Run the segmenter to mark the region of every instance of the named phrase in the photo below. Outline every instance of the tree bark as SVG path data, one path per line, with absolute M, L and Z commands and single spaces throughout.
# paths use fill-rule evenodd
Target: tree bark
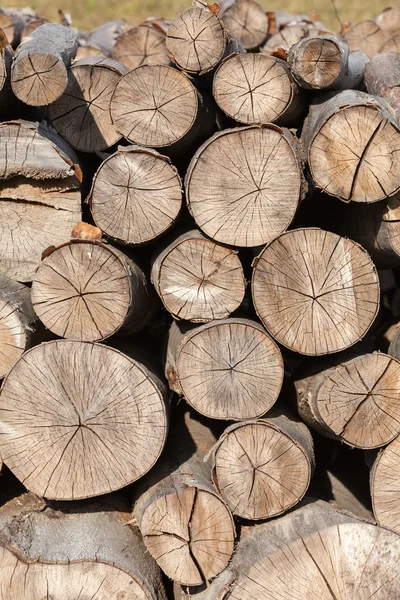
M 127 32 L 132 27 L 123 19 L 121 20 L 115 20 L 106 22 L 91 31 L 87 40 L 86 47 L 92 49 L 99 50 L 102 55 L 106 57 L 111 57 L 118 39 Z M 115 60 L 120 61 L 114 56 Z
M 64 93 L 68 83 L 67 68 L 75 56 L 78 45 L 74 31 L 61 25 L 53 24 L 45 24 L 36 29 L 20 43 L 16 51 L 11 70 L 11 83 L 14 95 L 26 104 L 33 106 L 42 106 L 47 105 L 55 101 Z
M 4 576 L 0 592 L 0 598 L 23 598 L 30 600 L 41 598 L 51 598 L 55 600 L 73 600 L 79 597 L 104 598 L 115 600 L 122 597 L 128 600 L 166 600 L 161 574 L 156 564 L 146 552 L 138 530 L 127 525 L 128 515 L 124 506 L 115 506 L 116 500 L 106 497 L 95 503 L 79 505 L 53 506 L 29 493 L 9 502 L 0 509 L 0 552 Z
M 296 125 L 306 109 L 305 98 L 292 78 L 286 62 L 278 58 L 261 54 L 250 53 L 248 54 L 233 54 L 226 58 L 218 68 L 213 78 L 213 96 L 220 108 L 230 117 L 240 123 L 249 124 L 259 124 L 276 123 L 280 125 L 292 126 Z
M 165 443 L 167 423 L 167 411 L 164 386 L 144 365 L 108 346 L 94 343 L 64 340 L 57 340 L 39 345 L 26 352 L 4 380 L 0 400 L 0 453 L 5 463 L 14 474 L 31 491 L 48 499 L 67 500 L 92 497 L 122 488 L 143 476 L 157 461 Z
M 229 32 L 233 34 L 245 50 L 257 50 L 266 40 L 268 33 L 269 23 L 267 14 L 260 4 L 254 0 L 237 0 L 229 6 L 221 11 L 221 17 L 224 25 Z
M 302 423 L 284 415 L 274 416 L 273 411 L 270 416 L 252 421 L 245 421 L 228 427 L 219 439 L 214 449 L 212 460 L 214 484 L 234 515 L 246 519 L 257 520 L 271 518 L 284 513 L 300 502 L 307 491 L 314 468 L 315 462 L 312 437 L 306 426 Z
M 400 54 L 395 52 L 381 53 L 371 59 L 367 65 L 365 73 L 365 83 L 369 93 L 384 98 L 392 107 L 396 114 L 398 121 L 400 121 Z
M 198 420 L 186 413 L 178 416 L 173 425 L 166 450 L 155 468 L 136 486 L 134 516 L 139 526 L 147 549 L 168 577 L 181 584 L 191 586 L 202 585 L 220 573 L 227 565 L 232 555 L 235 535 L 235 526 L 229 509 L 212 486 L 210 468 L 204 461 L 205 455 L 216 441 L 211 431 Z
M 182 208 L 182 183 L 176 168 L 172 164 L 169 158 L 160 154 L 154 150 L 138 146 L 122 146 L 101 164 L 94 176 L 88 200 L 93 218 L 96 224 L 108 236 L 126 245 L 142 244 L 154 240 L 163 234 L 175 223 Z
M 0 26 L 3 30 L 13 48 L 16 48 L 19 44 L 21 40 L 21 34 L 26 24 L 37 17 L 36 13 L 29 8 L 25 9 L 2 8 L 0 11 Z
M 392 159 L 394 153 L 400 150 L 400 129 L 394 114 L 387 103 L 380 98 L 354 90 L 347 90 L 322 99 L 311 104 L 309 114 L 303 126 L 302 141 L 306 150 L 311 174 L 316 186 L 325 192 L 345 202 L 375 202 L 393 195 L 400 189 L 400 164 Z
M 371 20 L 365 20 L 367 21 L 362 21 L 352 26 L 346 36 L 346 40 L 351 51 L 355 51 L 358 50 L 363 52 L 370 58 L 381 52 L 381 48 L 385 41 L 385 34 L 376 22 Z
M 399 325 L 398 323 L 391 326 L 386 333 L 387 339 L 389 343 L 387 352 L 391 356 L 400 361 L 400 334 Z
M 197 230 L 192 230 L 181 235 L 161 250 L 154 260 L 151 273 L 151 280 L 166 309 L 177 319 L 183 319 L 196 322 L 206 322 L 215 319 L 222 319 L 227 317 L 238 308 L 243 300 L 246 286 L 242 265 L 236 251 L 217 244 L 204 236 Z
M 253 247 L 267 243 L 287 229 L 293 218 L 299 203 L 305 194 L 305 182 L 303 174 L 303 164 L 296 138 L 288 131 L 271 124 L 262 128 L 255 126 L 227 129 L 217 133 L 203 144 L 193 156 L 185 177 L 185 185 L 188 208 L 200 229 L 215 241 L 235 246 Z
M 21 40 L 22 40 L 27 37 L 36 29 L 40 26 L 48 23 L 47 19 L 43 17 L 36 17 L 28 21 L 25 25 L 22 31 L 21 36 Z
M 74 63 L 68 72 L 68 85 L 64 93 L 59 99 L 49 106 L 49 116 L 52 123 L 60 135 L 64 137 L 72 147 L 83 152 L 95 152 L 104 150 L 118 142 L 122 136 L 114 127 L 109 113 L 109 108 L 112 94 L 121 76 L 127 69 L 112 59 L 99 56 L 92 56 Z
M 400 493 L 400 468 L 399 464 L 400 442 L 400 436 L 398 436 L 387 446 L 379 451 L 372 465 L 370 475 L 370 484 L 372 504 L 375 518 L 379 525 L 400 534 L 400 505 L 399 501 Z
M 169 336 L 167 354 L 166 375 L 172 389 L 184 395 L 185 400 L 198 412 L 210 418 L 239 421 L 263 416 L 274 405 L 280 393 L 283 381 L 283 361 L 279 348 L 257 322 L 245 319 L 232 318 L 210 323 L 187 331 L 184 326 L 178 334 L 178 324 L 172 324 Z
M 170 65 L 170 60 L 166 44 L 166 31 L 168 27 L 163 21 L 154 19 L 149 19 L 137 26 L 132 28 L 119 37 L 113 50 L 113 58 L 130 69 L 133 69 L 143 65 Z
M 318 228 L 304 228 L 286 232 L 270 243 L 253 262 L 252 292 L 254 305 L 257 313 L 266 328 L 279 343 L 296 352 L 307 355 L 320 355 L 334 353 L 348 348 L 363 338 L 373 323 L 379 308 L 379 283 L 376 269 L 366 251 L 355 242 Z

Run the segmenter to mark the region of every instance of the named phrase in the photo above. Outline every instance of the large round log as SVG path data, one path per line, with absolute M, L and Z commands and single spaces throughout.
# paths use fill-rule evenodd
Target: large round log
M 281 235 L 269 244 L 254 261 L 252 284 L 253 301 L 258 315 L 266 328 L 277 341 L 293 351 L 308 355 L 321 355 L 341 351 L 353 345 L 365 335 L 376 317 L 379 307 L 379 283 L 376 269 L 367 252 L 355 242 L 318 228 L 294 229 Z
M 393 160 L 393 155 L 400 151 L 400 129 L 396 119 L 388 104 L 378 97 L 353 90 L 347 90 L 326 98 L 324 102 L 319 101 L 312 104 L 302 132 L 302 141 L 306 149 L 310 171 L 316 186 L 325 192 L 346 202 L 375 202 L 395 194 L 400 188 L 400 161 Z
M 173 389 L 184 396 L 185 400 L 198 412 L 213 419 L 234 420 L 239 421 L 263 416 L 274 405 L 280 393 L 283 381 L 283 361 L 279 348 L 258 323 L 247 319 L 232 318 L 221 321 L 217 321 L 186 331 L 175 323 L 171 326 L 168 343 L 166 370 L 166 375 Z
M 185 185 L 188 207 L 197 224 L 204 233 L 217 241 L 231 245 L 252 247 L 267 243 L 288 228 L 305 191 L 304 185 L 303 168 L 296 138 L 288 131 L 273 125 L 268 125 L 262 128 L 254 126 L 229 129 L 217 133 L 203 144 L 195 153 L 186 174 Z
M 399 121 L 400 118 L 400 53 L 396 52 L 385 52 L 373 57 L 367 64 L 365 72 L 365 82 L 368 92 L 373 95 L 377 95 L 385 99 L 391 105 L 395 112 Z
M 94 176 L 91 191 L 88 199 L 92 215 L 96 224 L 106 235 L 127 245 L 144 243 L 159 237 L 175 223 L 182 206 L 182 182 L 176 169 L 168 158 L 151 149 L 137 146 L 122 146 L 101 164 Z
M 132 28 L 119 37 L 113 49 L 113 58 L 130 69 L 134 69 L 143 65 L 170 65 L 170 60 L 166 45 L 166 28 L 163 23 L 152 18 L 137 26 Z
M 221 12 L 221 17 L 224 24 L 228 31 L 234 35 L 245 50 L 257 50 L 265 41 L 268 35 L 269 23 L 267 14 L 260 4 L 254 0 L 237 0 Z
M 400 449 L 400 436 L 398 436 L 385 448 L 380 451 L 376 457 L 371 468 L 370 479 L 371 496 L 374 515 L 377 522 L 380 526 L 393 530 L 400 535 L 400 465 L 399 461 Z
M 236 251 L 217 244 L 204 236 L 197 230 L 193 230 L 181 235 L 160 252 L 154 260 L 152 267 L 151 280 L 166 309 L 177 319 L 183 319 L 196 322 L 206 322 L 215 319 L 222 319 L 227 317 L 238 308 L 243 300 L 246 286 L 242 265 Z
M 297 504 L 304 496 L 308 488 L 313 471 L 315 461 L 311 434 L 304 424 L 286 416 L 268 416 L 263 419 L 242 422 L 228 427 L 219 439 L 213 452 L 213 479 L 214 483 L 234 515 L 247 519 L 257 520 L 275 517 L 285 512 Z
M 376 22 L 371 20 L 365 20 L 367 21 L 362 21 L 352 26 L 346 36 L 346 40 L 351 51 L 359 50 L 365 53 L 368 57 L 372 57 L 379 53 L 385 41 L 385 34 Z
M 0 453 L 6 465 L 27 488 L 38 495 L 52 499 L 79 499 L 103 494 L 123 487 L 143 476 L 156 462 L 163 448 L 166 435 L 167 419 L 163 385 L 146 367 L 118 351 L 105 345 L 78 341 L 58 340 L 39 345 L 26 352 L 4 380 L 0 400 Z

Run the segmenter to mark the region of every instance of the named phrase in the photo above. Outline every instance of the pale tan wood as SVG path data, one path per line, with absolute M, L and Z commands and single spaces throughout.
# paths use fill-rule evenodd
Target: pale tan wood
M 382 46 L 379 51 L 379 53 L 396 52 L 396 53 L 400 52 L 400 34 L 396 34 L 390 38 L 385 41 L 385 42 Z
M 279 343 L 299 353 L 309 355 L 321 355 L 340 351 L 352 346 L 364 336 L 374 321 L 379 308 L 379 283 L 376 269 L 367 252 L 355 242 L 318 228 L 294 229 L 279 236 L 265 248 L 254 262 L 252 285 L 253 300 L 257 313 L 267 330 Z
M 179 215 L 182 205 L 182 183 L 177 170 L 168 158 L 151 149 L 138 146 L 122 146 L 101 164 L 94 176 L 91 190 L 88 200 L 94 221 L 104 232 L 107 236 L 118 240 L 125 244 L 141 244 L 157 238 L 172 226 Z
M 242 422 L 228 427 L 219 439 L 213 453 L 213 479 L 214 483 L 234 515 L 247 519 L 256 520 L 274 517 L 285 512 L 297 504 L 304 496 L 308 488 L 315 464 L 312 437 L 306 426 L 302 423 L 282 415 L 276 416 L 272 414 L 262 419 Z
M 130 69 L 133 69 L 142 65 L 170 65 L 170 60 L 166 45 L 166 33 L 156 20 L 149 20 L 131 29 L 118 38 L 113 49 L 113 58 Z
M 21 40 L 22 40 L 26 37 L 27 37 L 36 29 L 40 26 L 45 24 L 49 22 L 48 21 L 45 17 L 37 17 L 39 18 L 34 18 L 26 23 L 22 31 L 21 36 Z
M 400 437 L 396 437 L 388 446 L 379 452 L 373 464 L 370 475 L 370 483 L 372 504 L 375 518 L 380 526 L 390 529 L 399 534 L 400 528 Z
M 246 284 L 241 263 L 236 251 L 217 244 L 204 236 L 196 230 L 192 230 L 178 237 L 159 253 L 154 260 L 151 273 L 151 280 L 165 307 L 176 319 L 184 319 L 196 322 L 206 322 L 215 319 L 222 319 L 227 317 L 238 308 L 243 300 Z
M 254 0 L 237 0 L 221 12 L 221 17 L 225 27 L 236 37 L 245 50 L 256 50 L 264 43 L 267 37 L 269 23 L 267 14 L 261 5 Z
M 115 45 L 118 39 L 131 29 L 131 26 L 125 20 L 122 19 L 118 20 L 108 21 L 97 27 L 91 31 L 86 41 L 86 48 L 93 50 L 98 50 L 98 54 L 108 57 L 112 56 Z
M 180 336 L 176 335 L 177 324 L 172 324 L 169 343 L 169 356 L 166 369 L 169 380 L 178 384 L 177 391 L 183 394 L 185 399 L 196 411 L 210 418 L 237 421 L 262 416 L 275 404 L 281 390 L 283 379 L 283 361 L 279 348 L 257 322 L 245 319 L 232 318 L 220 321 L 215 321 L 187 331 L 183 330 Z
M 27 351 L 10 372 L 4 381 L 0 401 L 0 453 L 5 463 L 30 491 L 50 499 L 75 499 L 91 497 L 121 488 L 143 476 L 156 462 L 163 448 L 166 436 L 167 416 L 163 385 L 146 367 L 111 347 L 93 343 L 64 340 L 58 340 L 39 345 Z
M 38 16 L 32 9 L 28 8 L 23 9 L 7 8 L 0 8 L 0 26 L 3 30 L 13 48 L 17 47 L 21 40 L 21 35 L 25 25 Z
M 400 52 L 382 52 L 370 60 L 366 66 L 365 75 L 365 84 L 368 92 L 374 95 L 378 95 L 385 99 L 392 107 L 396 114 L 398 121 L 400 118 Z
M 0 91 L 3 93 L 0 97 L 1 101 L 5 90 L 9 89 L 10 87 L 11 63 L 12 65 L 13 52 L 10 46 L 6 45 L 6 41 L 4 38 L 5 35 L 3 30 L 0 28 L 0 37 L 1 41 L 0 54 Z
M 303 165 L 296 138 L 288 131 L 273 125 L 268 125 L 262 128 L 254 126 L 229 129 L 217 133 L 204 143 L 194 154 L 185 177 L 185 185 L 188 208 L 200 229 L 208 236 L 219 242 L 237 246 L 251 247 L 267 243 L 287 229 L 293 218 L 304 191 Z
M 385 41 L 385 34 L 376 22 L 371 20 L 365 20 L 367 21 L 362 21 L 352 26 L 346 36 L 346 40 L 349 46 L 350 50 L 361 50 L 369 57 L 374 56 L 380 52 L 381 48 Z
M 271 53 L 281 48 L 288 52 L 292 45 L 298 42 L 302 39 L 308 36 L 308 27 L 304 24 L 293 24 L 285 27 L 281 30 L 270 36 L 260 50 L 267 53 Z
M 391 37 L 399 33 L 400 29 L 400 6 L 392 6 L 385 9 L 377 16 L 375 20 L 384 33 L 386 37 Z

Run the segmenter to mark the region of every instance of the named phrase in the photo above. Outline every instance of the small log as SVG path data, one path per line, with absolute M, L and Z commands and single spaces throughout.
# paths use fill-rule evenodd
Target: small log
M 388 343 L 388 347 L 387 351 L 389 355 L 400 361 L 400 337 L 399 322 L 391 326 L 386 332 L 386 339 Z
M 279 348 L 257 322 L 245 319 L 233 318 L 214 322 L 186 331 L 184 327 L 180 330 L 175 322 L 171 328 L 168 342 L 166 374 L 172 388 L 184 395 L 185 400 L 198 412 L 210 418 L 239 421 L 259 417 L 268 412 L 277 400 L 283 383 L 283 361 Z
M 189 78 L 176 69 L 165 65 L 144 65 L 125 74 L 119 81 L 112 96 L 110 108 L 113 123 L 117 131 L 132 143 L 156 148 L 160 147 L 175 152 L 186 150 L 188 146 L 208 138 L 215 128 L 215 112 L 210 109 Z
M 385 41 L 385 34 L 376 22 L 371 20 L 365 20 L 367 21 L 362 21 L 352 26 L 345 38 L 351 51 L 355 51 L 358 50 L 363 52 L 370 58 L 381 52 L 381 48 Z
M 95 343 L 64 340 L 58 340 L 39 345 L 27 351 L 4 380 L 0 400 L 0 453 L 5 463 L 19 480 L 32 492 L 49 499 L 68 500 L 97 496 L 123 487 L 143 476 L 157 461 L 165 443 L 167 423 L 166 405 L 163 385 L 146 367 L 111 347 Z
M 247 54 L 233 54 L 226 58 L 218 68 L 213 79 L 213 96 L 220 108 L 230 117 L 240 123 L 249 124 L 258 124 L 277 123 L 281 125 L 295 125 L 305 109 L 305 101 L 292 77 L 286 62 L 278 58 L 261 54 L 251 53 Z
M 347 90 L 311 104 L 309 114 L 303 126 L 302 141 L 306 151 L 311 174 L 316 186 L 325 192 L 345 202 L 375 202 L 395 194 L 400 188 L 400 163 L 393 160 L 393 153 L 400 151 L 400 129 L 393 112 L 385 101 L 380 98 L 354 90 Z
M 34 18 L 31 20 L 27 22 L 22 31 L 21 36 L 21 40 L 22 40 L 30 35 L 36 29 L 40 26 L 48 23 L 47 19 L 43 17 L 37 17 L 39 18 Z
M 237 0 L 221 12 L 221 17 L 224 25 L 229 32 L 233 34 L 245 50 L 257 50 L 265 41 L 267 37 L 269 28 L 269 22 L 267 14 L 260 4 L 254 0 Z
M 173 241 L 158 254 L 154 260 L 151 273 L 151 280 L 166 309 L 171 313 L 174 318 L 197 322 L 205 322 L 215 319 L 221 319 L 226 318 L 240 306 L 244 297 L 246 284 L 242 266 L 236 251 L 217 244 L 204 236 L 197 230 L 192 230 L 180 236 Z
M 101 164 L 94 176 L 88 200 L 93 218 L 97 226 L 108 236 L 125 244 L 141 244 L 156 239 L 174 224 L 182 208 L 182 183 L 176 168 L 172 164 L 169 158 L 160 154 L 154 150 L 138 146 L 122 146 Z
M 305 425 L 282 415 L 251 421 L 246 421 L 228 427 L 219 439 L 213 453 L 212 461 L 213 469 L 212 473 L 214 484 L 234 515 L 247 519 L 256 520 L 272 518 L 285 512 L 300 502 L 308 488 L 315 464 L 312 436 Z
M 49 106 L 49 117 L 57 132 L 65 138 L 72 147 L 83 152 L 94 152 L 104 150 L 118 142 L 121 138 L 112 123 L 109 111 L 110 100 L 116 85 L 126 68 L 110 58 L 105 58 L 101 56 L 92 56 L 74 63 L 68 71 L 68 85 L 63 95 L 56 101 Z
M 311 427 L 323 435 L 343 442 L 351 446 L 363 449 L 377 448 L 388 443 L 400 433 L 400 361 L 385 354 L 375 352 L 371 354 L 364 354 L 333 366 L 320 367 L 320 371 L 298 375 L 295 382 L 298 410 L 301 418 Z
M 124 33 L 117 41 L 113 50 L 113 58 L 130 69 L 134 69 L 143 65 L 170 65 L 170 60 L 166 44 L 166 29 L 164 23 L 154 19 L 150 19 Z
M 192 74 L 203 75 L 214 70 L 223 59 L 230 54 L 244 51 L 238 41 L 225 29 L 221 20 L 217 15 L 206 9 L 194 7 L 178 15 L 170 24 L 167 31 L 166 44 L 172 59 L 178 67 Z
M 185 177 L 185 186 L 188 208 L 200 229 L 208 236 L 219 242 L 235 246 L 254 247 L 268 242 L 287 229 L 305 192 L 305 182 L 303 174 L 303 165 L 296 138 L 288 131 L 273 125 L 267 125 L 262 128 L 255 126 L 227 129 L 217 133 L 203 144 L 194 154 Z
M 370 474 L 370 482 L 371 496 L 374 515 L 376 520 L 379 525 L 400 534 L 400 467 L 399 463 L 400 447 L 400 436 L 398 436 L 385 448 L 378 453 L 373 463 Z
M 400 6 L 395 6 L 386 8 L 377 16 L 375 20 L 384 33 L 387 38 L 389 38 L 400 33 Z
M 64 26 L 55 24 L 45 24 L 36 29 L 20 43 L 16 51 L 11 70 L 11 83 L 14 95 L 26 104 L 33 106 L 42 106 L 50 104 L 59 98 L 66 90 L 68 81 L 67 68 L 75 56 L 78 47 L 75 32 Z
M 308 36 L 308 27 L 304 24 L 295 24 L 286 26 L 281 30 L 270 36 L 260 50 L 266 53 L 272 53 L 281 49 L 288 52 L 291 47 L 302 39 Z
M 3 8 L 0 11 L 0 25 L 7 37 L 12 47 L 16 48 L 20 42 L 23 30 L 26 24 L 37 17 L 36 13 L 31 9 L 27 8 L 25 9 Z
M 231 513 L 224 502 L 212 486 L 210 466 L 204 462 L 204 458 L 216 440 L 210 430 L 198 420 L 187 413 L 183 415 L 177 415 L 164 453 L 154 469 L 142 480 L 137 484 L 135 491 L 134 516 L 139 526 L 147 549 L 168 577 L 181 584 L 191 586 L 202 585 L 220 573 L 227 565 L 232 555 L 235 536 L 235 528 Z
M 115 45 L 118 39 L 126 33 L 131 27 L 124 19 L 120 20 L 115 20 L 104 23 L 91 31 L 86 42 L 86 48 L 90 48 L 93 50 L 98 50 L 100 55 L 101 54 L 106 57 L 112 57 Z
M 380 53 L 396 52 L 396 53 L 400 52 L 400 34 L 397 34 L 386 40 L 385 42 L 380 49 L 379 52 Z
M 253 263 L 252 293 L 255 309 L 265 327 L 278 342 L 295 352 L 308 355 L 323 355 L 341 351 L 351 346 L 363 338 L 373 323 L 379 308 L 379 283 L 377 271 L 367 252 L 355 242 L 318 228 L 304 228 L 286 232 L 267 245 Z
M 117 500 L 106 497 L 99 502 L 83 505 L 51 506 L 29 492 L 9 502 L 0 508 L 0 533 L 1 541 L 0 552 L 3 578 L 0 595 L 2 599 L 21 598 L 28 600 L 47 598 L 54 600 L 71 600 L 79 598 L 98 598 L 136 600 L 167 600 L 159 569 L 154 561 L 146 552 L 138 530 L 127 525 L 128 515 L 126 507 Z

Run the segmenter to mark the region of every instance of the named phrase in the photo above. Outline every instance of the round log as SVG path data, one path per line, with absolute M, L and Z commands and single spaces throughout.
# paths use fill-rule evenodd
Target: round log
M 286 62 L 278 58 L 261 54 L 250 53 L 248 54 L 233 54 L 226 58 L 218 68 L 213 79 L 213 96 L 220 108 L 230 117 L 241 123 L 248 124 L 265 124 L 273 122 L 283 125 L 295 125 L 305 107 L 304 99 L 292 77 Z
M 393 153 L 400 151 L 399 125 L 388 104 L 378 97 L 353 90 L 346 90 L 328 98 L 323 102 L 319 101 L 312 104 L 302 132 L 302 141 L 307 152 L 307 157 L 312 177 L 317 187 L 345 202 L 375 202 L 393 195 L 400 189 L 400 161 L 393 161 Z
M 260 50 L 263 52 L 270 53 L 278 51 L 280 48 L 287 52 L 288 52 L 291 47 L 302 39 L 308 36 L 308 27 L 304 24 L 295 24 L 286 26 L 281 30 L 270 36 Z
M 172 324 L 168 344 L 167 377 L 174 387 L 196 411 L 210 418 L 239 421 L 263 416 L 275 403 L 280 393 L 283 381 L 283 361 L 279 348 L 257 322 L 245 319 L 232 318 L 207 324 L 188 331 L 183 330 L 180 334 L 176 324 Z
M 384 33 L 386 37 L 391 37 L 399 33 L 400 29 L 400 6 L 393 6 L 385 9 L 379 14 L 375 20 Z
M 388 443 L 400 433 L 400 361 L 385 354 L 375 352 L 371 354 L 361 355 L 334 366 L 322 368 L 319 372 L 300 376 L 295 383 L 299 414 L 306 423 L 323 435 L 339 440 L 353 447 L 368 449 L 380 447 Z
M 315 462 L 312 437 L 305 425 L 285 416 L 278 416 L 252 421 L 246 421 L 228 427 L 219 439 L 213 453 L 213 482 L 234 515 L 247 519 L 257 520 L 275 517 L 285 512 L 297 504 L 303 497 L 308 489 Z
M 374 515 L 378 524 L 399 534 L 400 534 L 400 465 L 399 461 L 400 449 L 400 436 L 394 439 L 388 446 L 379 452 L 373 464 L 370 475 L 370 482 L 371 496 Z
M 93 218 L 97 226 L 108 236 L 125 244 L 141 244 L 156 239 L 174 224 L 182 208 L 182 183 L 177 170 L 168 158 L 151 149 L 137 146 L 120 147 L 101 164 L 94 176 L 88 200 Z
M 379 53 L 385 41 L 385 34 L 376 22 L 371 20 L 365 20 L 367 21 L 362 21 L 352 26 L 346 36 L 346 40 L 351 51 L 359 50 L 365 53 L 368 57 L 372 57 Z
M 162 24 L 155 20 L 149 20 L 131 29 L 120 36 L 115 45 L 113 51 L 113 58 L 130 69 L 134 69 L 143 65 L 170 65 L 170 60 L 166 44 L 166 32 Z
M 207 235 L 219 242 L 237 246 L 252 247 L 267 243 L 286 229 L 290 224 L 305 190 L 304 186 L 303 167 L 296 138 L 288 131 L 273 125 L 268 125 L 262 128 L 254 126 L 229 129 L 217 133 L 203 144 L 194 154 L 185 177 L 185 187 L 189 211 L 202 231 Z
M 156 462 L 163 448 L 166 435 L 167 419 L 163 385 L 147 368 L 113 348 L 94 343 L 64 340 L 58 340 L 39 345 L 26 352 L 4 380 L 0 400 L 0 453 L 4 462 L 19 480 L 31 491 L 40 496 L 56 500 L 86 498 L 110 492 L 123 487 L 143 476 Z
M 277 341 L 286 347 L 301 354 L 320 355 L 341 351 L 353 345 L 365 335 L 374 321 L 379 309 L 379 282 L 376 269 L 367 252 L 355 242 L 318 228 L 305 228 L 286 232 L 267 245 L 253 263 L 252 293 L 254 305 L 258 315 L 266 328 Z
M 47 18 L 41 17 L 37 17 L 39 18 L 34 18 L 26 23 L 22 31 L 21 36 L 21 40 L 22 40 L 26 37 L 27 37 L 36 29 L 42 25 L 47 24 L 48 22 Z
M 125 20 L 112 20 L 114 21 L 109 21 L 92 30 L 86 42 L 86 47 L 95 50 L 99 50 L 98 54 L 108 57 L 112 56 L 115 45 L 118 39 L 126 33 L 131 27 Z
M 6 8 L 0 8 L 0 25 L 7 37 L 10 44 L 13 48 L 17 47 L 21 40 L 21 35 L 25 25 L 38 16 L 33 10 L 28 8 L 24 9 Z
M 269 22 L 267 14 L 260 4 L 254 0 L 237 0 L 221 12 L 221 17 L 224 25 L 229 32 L 233 34 L 245 50 L 257 50 L 265 41 L 268 34 Z
M 400 34 L 397 34 L 386 40 L 385 42 L 380 49 L 379 52 L 380 53 L 394 52 L 399 53 L 400 51 Z
M 171 313 L 174 318 L 197 322 L 206 322 L 215 319 L 222 319 L 227 317 L 240 306 L 244 297 L 246 284 L 242 266 L 236 251 L 217 244 L 203 236 L 200 232 L 194 230 L 181 235 L 158 254 L 152 265 L 151 280 L 166 309 Z
M 75 32 L 67 27 L 55 24 L 46 24 L 40 26 L 21 42 L 16 51 L 11 70 L 11 83 L 14 95 L 26 104 L 33 106 L 42 106 L 50 104 L 59 98 L 66 90 L 68 81 L 67 68 L 75 56 L 78 46 Z
M 109 111 L 110 101 L 116 85 L 126 68 L 111 59 L 100 56 L 94 56 L 76 61 L 68 71 L 68 85 L 63 95 L 55 102 L 49 106 L 49 117 L 56 130 L 73 148 L 85 152 L 93 152 L 105 150 L 119 141 L 121 136 L 113 125 Z

